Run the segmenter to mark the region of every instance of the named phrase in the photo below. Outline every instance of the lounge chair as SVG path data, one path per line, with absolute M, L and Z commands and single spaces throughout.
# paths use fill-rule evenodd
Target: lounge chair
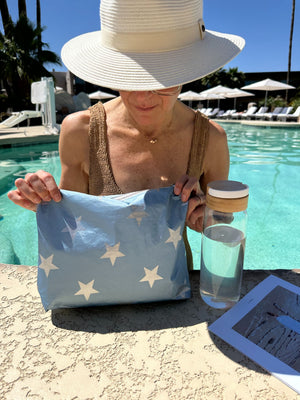
M 225 112 L 224 110 L 220 110 L 216 115 L 216 118 L 222 118 Z
M 291 114 L 293 110 L 293 107 L 285 107 L 279 115 L 278 113 L 277 120 L 281 120 L 284 121 L 286 120 L 286 116 Z
M 294 113 L 287 116 L 287 120 L 293 120 L 295 119 L 296 121 L 299 120 L 300 114 L 300 106 L 298 106 L 298 107 Z
M 291 113 L 293 109 L 293 107 L 284 107 L 279 114 L 275 116 L 276 121 L 277 120 L 279 119 L 279 120 L 283 117 L 287 116 L 287 115 L 291 114 Z M 278 117 L 281 116 L 280 118 Z
M 218 108 L 214 108 L 213 110 L 208 113 L 206 113 L 206 116 L 210 118 L 214 118 L 216 116 L 220 109 Z
M 294 107 L 288 107 L 286 114 L 279 114 L 277 118 L 279 119 L 277 120 L 284 121 L 291 120 L 295 119 L 297 122 L 297 120 L 300 116 L 300 105 L 293 114 L 290 114 L 293 108 Z
M 285 115 L 289 107 L 285 107 L 278 113 L 274 114 L 275 110 L 274 110 L 272 114 L 273 114 L 272 119 L 276 120 L 277 120 L 279 114 L 280 116 L 281 114 Z M 268 118 L 266 119 L 271 119 L 271 118 L 266 117 Z
M 212 113 L 213 108 L 208 108 L 205 110 L 206 111 L 202 113 L 206 115 L 209 114 L 211 111 Z
M 221 118 L 224 119 L 230 119 L 232 115 L 232 114 L 236 113 L 236 109 L 231 109 L 233 110 L 228 109 L 230 110 L 226 110 L 222 116 Z
M 206 110 L 206 108 L 200 108 L 202 109 L 198 108 L 198 112 L 199 111 L 204 114 L 205 114 Z
M 259 114 L 256 114 L 255 118 L 258 119 L 265 119 L 272 120 L 274 118 L 275 120 L 276 116 L 284 109 L 281 107 L 275 107 L 275 110 L 274 108 L 273 112 Z
M 262 115 L 267 113 L 268 109 L 268 107 L 260 107 L 260 108 L 257 112 L 252 115 L 251 115 L 250 119 L 252 119 L 253 116 L 254 118 L 255 119 L 260 119 Z
M 254 114 L 256 112 L 257 108 L 256 106 L 251 106 L 246 112 L 240 113 L 239 112 L 233 113 L 231 114 L 231 118 L 235 119 L 239 119 L 241 118 L 245 119 L 250 118 L 250 116 Z

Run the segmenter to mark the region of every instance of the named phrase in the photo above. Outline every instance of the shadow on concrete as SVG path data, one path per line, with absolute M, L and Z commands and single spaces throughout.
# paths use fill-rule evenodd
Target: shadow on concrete
M 184 301 L 130 305 L 53 310 L 52 313 L 52 321 L 54 325 L 62 329 L 78 331 L 94 332 L 103 334 L 114 332 L 138 331 L 140 330 L 151 331 L 174 328 L 193 326 L 203 323 L 207 323 L 207 327 L 220 317 L 225 311 L 210 308 L 203 302 L 199 294 L 199 271 L 192 271 L 191 276 L 192 298 Z M 269 373 L 240 352 L 212 333 L 209 333 L 212 341 L 218 349 L 227 357 L 238 364 L 247 368 L 263 374 Z M 246 271 L 245 270 L 242 288 L 242 297 L 255 287 L 255 286 L 269 275 L 271 271 Z M 300 270 L 291 271 L 281 270 L 279 271 L 272 271 L 271 273 L 296 285 L 300 286 Z
M 71 309 L 58 309 L 52 311 L 52 323 L 59 328 L 69 330 L 91 332 L 106 334 L 104 333 L 131 331 L 148 330 L 152 331 L 171 328 L 192 326 L 198 324 L 207 320 L 209 311 L 204 305 L 199 302 L 198 288 L 199 286 L 199 271 L 192 272 L 191 280 L 192 298 L 188 300 L 129 305 L 120 305 L 96 307 L 91 307 Z

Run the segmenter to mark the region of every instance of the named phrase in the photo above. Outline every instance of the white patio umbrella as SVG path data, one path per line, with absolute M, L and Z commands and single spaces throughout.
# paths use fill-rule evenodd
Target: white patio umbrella
M 94 92 L 89 94 L 88 97 L 91 99 L 96 100 L 107 99 L 116 97 L 115 95 L 98 90 Z
M 200 94 L 193 91 L 188 91 L 186 92 L 180 93 L 178 97 L 181 100 L 189 100 L 187 101 L 194 100 L 201 100 L 201 98 Z
M 296 88 L 292 86 L 284 83 L 267 78 L 267 79 L 242 87 L 242 89 L 253 90 L 259 90 L 266 91 L 265 98 L 265 107 L 267 101 L 268 91 L 274 91 L 292 89 Z
M 219 108 L 219 103 L 220 99 L 224 99 L 225 98 L 224 96 L 220 94 L 216 94 L 212 93 L 202 94 L 200 92 L 201 98 L 201 100 L 207 100 L 207 108 L 209 104 L 209 100 L 218 100 L 218 106 Z
M 229 93 L 235 89 L 233 89 L 220 85 L 219 85 L 212 88 L 205 90 L 199 93 L 202 95 L 211 94 L 225 95 L 225 93 Z
M 234 109 L 236 109 L 236 99 L 239 97 L 243 97 L 254 96 L 254 94 L 249 92 L 247 92 L 237 88 L 233 88 L 235 89 L 229 89 L 231 90 L 227 93 L 225 93 L 225 97 L 228 98 L 234 98 Z
M 193 91 L 188 91 L 186 92 L 180 93 L 178 97 L 181 100 L 185 101 L 189 101 L 189 106 L 191 106 L 193 100 L 194 101 L 200 100 L 202 99 L 199 93 L 197 93 Z
M 219 108 L 220 100 L 220 99 L 225 98 L 227 98 L 226 97 L 225 93 L 229 93 L 232 89 L 229 88 L 221 85 L 219 85 L 212 88 L 200 92 L 200 95 L 212 95 L 221 96 L 219 97 L 215 97 L 215 99 L 218 99 L 218 106 Z M 212 97 L 211 99 L 213 99 Z

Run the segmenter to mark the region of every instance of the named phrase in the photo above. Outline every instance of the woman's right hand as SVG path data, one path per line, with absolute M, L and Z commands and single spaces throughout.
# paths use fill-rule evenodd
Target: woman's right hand
M 61 194 L 59 189 L 53 177 L 50 173 L 41 170 L 34 173 L 27 173 L 24 179 L 18 178 L 15 182 L 17 189 L 11 191 L 7 193 L 8 198 L 16 204 L 28 210 L 37 211 L 37 205 L 43 201 L 49 201 L 53 200 L 57 202 L 61 201 Z

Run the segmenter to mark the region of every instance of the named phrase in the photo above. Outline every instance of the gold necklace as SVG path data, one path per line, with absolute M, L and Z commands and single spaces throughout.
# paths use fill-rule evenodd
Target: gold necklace
M 158 141 L 158 139 L 157 138 L 153 138 L 148 141 L 152 144 L 156 144 Z
M 143 135 L 146 140 L 151 144 L 156 144 L 158 142 L 158 138 L 154 137 L 151 138 L 150 134 L 149 136 L 147 135 L 143 132 L 142 133 Z
M 151 144 L 156 144 L 158 142 L 158 138 L 150 138 L 145 134 L 143 133 L 144 138 Z

